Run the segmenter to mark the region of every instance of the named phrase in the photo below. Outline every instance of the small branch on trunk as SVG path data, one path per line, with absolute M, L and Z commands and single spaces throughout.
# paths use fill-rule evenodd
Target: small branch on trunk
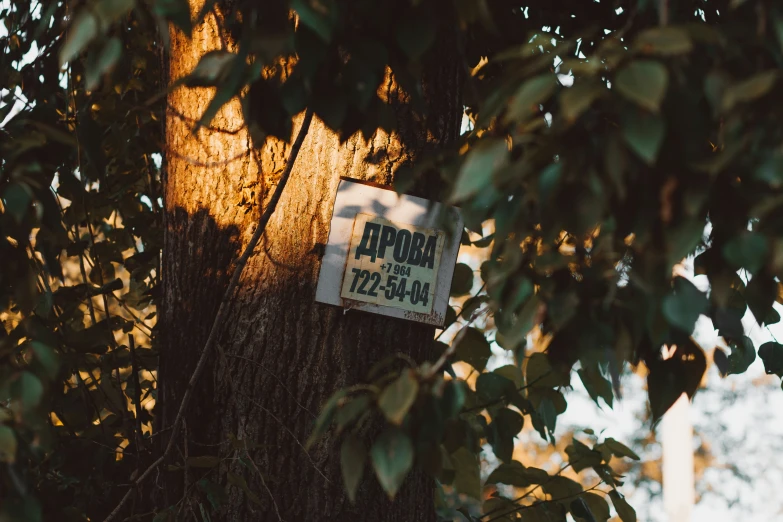
M 104 522 L 109 522 L 114 519 L 139 485 L 151 475 L 165 460 L 174 447 L 196 384 L 204 370 L 209 354 L 216 343 L 220 326 L 225 323 L 230 301 L 237 286 L 243 270 L 265 230 L 266 226 L 274 212 L 292 171 L 295 162 L 311 123 L 313 114 L 312 110 L 308 108 L 305 113 L 302 123 L 292 148 L 284 171 L 250 241 L 241 255 L 238 259 L 229 284 L 225 291 L 205 344 L 197 363 L 196 367 L 189 381 L 172 428 L 172 432 L 163 454 L 148 467 L 141 476 L 137 477 L 132 486 L 112 512 L 107 517 Z

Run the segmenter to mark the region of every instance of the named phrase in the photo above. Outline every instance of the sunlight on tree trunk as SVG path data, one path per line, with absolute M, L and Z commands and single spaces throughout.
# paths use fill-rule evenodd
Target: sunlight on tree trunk
M 406 482 L 393 504 L 387 500 L 374 479 L 363 481 L 356 504 L 351 505 L 343 492 L 337 440 L 329 436 L 306 453 L 303 447 L 322 404 L 337 389 L 361 382 L 374 363 L 401 350 L 420 362 L 429 356 L 433 327 L 367 314 L 347 312 L 313 302 L 322 247 L 326 243 L 334 196 L 340 175 L 390 184 L 397 168 L 425 150 L 457 139 L 462 110 L 458 91 L 459 67 L 444 58 L 432 70 L 430 90 L 439 94 L 430 107 L 428 132 L 418 128 L 409 110 L 395 106 L 400 131 L 391 135 L 378 131 L 368 143 L 357 134 L 341 145 L 337 136 L 318 119 L 314 119 L 280 202 L 238 285 L 229 320 L 222 327 L 219 343 L 227 356 L 224 365 L 214 353 L 186 418 L 188 438 L 187 456 L 217 454 L 215 445 L 228 443 L 230 436 L 245 442 L 269 492 L 255 472 L 236 461 L 223 463 L 220 472 L 220 484 L 238 484 L 237 476 L 244 478 L 254 498 L 239 486 L 231 486 L 224 520 L 277 520 L 273 500 L 284 520 L 434 521 L 432 480 L 419 473 Z M 170 94 L 166 134 L 167 156 L 160 384 L 161 428 L 171 425 L 235 262 L 248 240 L 286 163 L 289 145 L 271 140 L 254 149 L 243 123 L 238 99 L 224 106 L 208 128 L 193 134 L 191 129 L 212 98 L 212 91 L 180 88 Z M 175 31 L 171 32 L 170 82 L 188 73 L 206 51 L 221 48 L 221 39 L 212 15 L 189 39 Z M 194 473 L 167 476 L 160 505 L 174 505 L 199 477 Z M 391 80 L 383 85 L 388 100 L 405 99 L 397 85 Z M 202 7 L 191 3 L 194 12 Z M 297 132 L 301 116 L 294 123 Z

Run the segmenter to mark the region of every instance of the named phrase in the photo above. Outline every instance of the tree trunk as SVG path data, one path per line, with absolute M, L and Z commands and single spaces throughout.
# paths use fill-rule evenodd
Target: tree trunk
M 433 336 L 433 327 L 361 312 L 350 312 L 313 302 L 322 249 L 327 240 L 334 196 L 341 175 L 390 185 L 396 168 L 426 150 L 454 141 L 458 135 L 462 110 L 459 90 L 460 66 L 442 56 L 429 72 L 425 91 L 434 93 L 425 126 L 400 104 L 396 109 L 399 131 L 389 135 L 378 131 L 368 143 L 356 135 L 340 146 L 337 136 L 314 117 L 286 189 L 260 243 L 246 267 L 232 301 L 230 317 L 221 327 L 219 346 L 226 353 L 225 364 L 213 353 L 187 414 L 185 429 L 172 463 L 182 463 L 186 454 L 232 456 L 232 435 L 250 447 L 249 455 L 264 477 L 235 460 L 224 460 L 218 469 L 189 467 L 184 471 L 162 472 L 158 494 L 164 507 L 178 503 L 186 493 L 194 501 L 180 513 L 198 513 L 197 500 L 207 505 L 196 484 L 203 477 L 227 487 L 229 499 L 221 511 L 220 520 L 252 521 L 434 521 L 433 482 L 421 474 L 411 475 L 393 503 L 387 500 L 368 466 L 355 505 L 343 493 L 338 442 L 331 434 L 306 453 L 303 446 L 324 401 L 339 388 L 362 382 L 372 364 L 399 350 L 420 361 L 428 356 Z M 210 127 L 192 135 L 192 124 L 204 110 L 212 95 L 204 90 L 179 89 L 170 94 L 166 125 L 167 161 L 159 387 L 159 429 L 171 426 L 224 292 L 233 263 L 247 243 L 287 160 L 288 144 L 271 142 L 254 151 L 242 122 L 240 105 L 236 99 L 223 108 Z M 188 73 L 206 51 L 221 47 L 217 28 L 210 17 L 190 38 L 171 32 L 170 82 Z M 405 99 L 392 80 L 384 85 L 389 100 Z M 236 475 L 245 478 L 252 495 L 237 486 Z

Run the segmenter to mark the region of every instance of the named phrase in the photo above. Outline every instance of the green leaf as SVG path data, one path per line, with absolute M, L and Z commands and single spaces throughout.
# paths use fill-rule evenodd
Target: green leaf
M 499 483 L 521 488 L 529 487 L 531 483 L 527 472 L 527 468 L 518 461 L 512 460 L 507 462 L 502 463 L 491 473 L 487 479 L 487 484 L 495 484 Z
M 573 496 L 578 495 L 583 492 L 583 487 L 577 482 L 561 475 L 552 477 L 548 482 L 542 484 L 542 489 L 553 497 L 553 499 L 564 499 Z
M 110 72 L 119 60 L 122 54 L 123 45 L 120 39 L 112 36 L 104 46 L 94 63 L 88 64 L 85 75 L 85 86 L 87 90 L 93 90 L 98 87 L 102 76 Z
M 455 267 L 450 292 L 450 296 L 460 296 L 470 293 L 474 282 L 474 274 L 472 268 L 468 265 L 464 263 L 457 263 Z
M 724 93 L 721 103 L 721 107 L 723 111 L 729 111 L 739 103 L 744 103 L 753 101 L 763 96 L 769 92 L 777 81 L 779 72 L 776 70 L 771 70 L 756 75 L 750 78 L 735 84 L 727 88 Z
M 620 458 L 625 457 L 638 461 L 640 460 L 640 457 L 632 450 L 625 445 L 621 443 L 613 438 L 606 438 L 604 443 L 615 456 Z
M 496 456 L 505 462 L 510 462 L 513 456 L 514 440 L 524 425 L 524 418 L 517 412 L 507 408 L 503 408 L 493 416 L 493 420 L 489 427 L 490 439 L 489 441 Z
M 478 376 L 475 384 L 478 397 L 482 404 L 491 403 L 498 400 L 506 394 L 514 392 L 516 389 L 513 382 L 502 376 L 494 373 L 483 373 Z
M 356 498 L 356 493 L 364 470 L 364 466 L 367 458 L 367 451 L 364 445 L 358 437 L 353 434 L 349 434 L 342 443 L 341 452 L 341 466 L 343 479 L 349 499 L 354 502 Z
M 636 512 L 620 494 L 616 490 L 612 490 L 609 494 L 615 509 L 622 522 L 636 522 Z
M 571 444 L 565 449 L 565 453 L 567 454 L 572 467 L 577 473 L 588 468 L 598 466 L 602 463 L 602 454 L 590 448 L 575 438 L 574 438 Z
M 38 406 L 42 398 L 44 389 L 40 381 L 35 375 L 30 372 L 24 371 L 13 381 L 11 391 L 12 397 L 20 401 L 22 405 L 25 409 L 30 409 Z
M 665 123 L 658 115 L 641 114 L 637 114 L 626 117 L 622 126 L 622 134 L 624 139 L 631 149 L 649 165 L 655 164 L 665 136 Z
M 762 325 L 774 310 L 773 305 L 777 296 L 777 283 L 772 276 L 765 273 L 760 273 L 753 276 L 746 288 L 744 295 L 745 299 L 759 326 Z
M 66 34 L 66 38 L 65 42 L 60 50 L 59 61 L 60 68 L 77 57 L 98 34 L 99 22 L 95 14 L 88 8 L 83 8 L 78 13 L 71 24 Z
M 228 497 L 224 488 L 220 485 L 206 478 L 197 481 L 197 486 L 206 496 L 213 510 L 217 510 L 219 509 L 228 502 Z
M 192 25 L 190 8 L 187 0 L 155 0 L 154 5 L 154 12 L 158 15 L 163 17 L 172 22 L 188 36 L 192 34 Z
M 521 388 L 524 384 L 524 379 L 520 368 L 515 365 L 506 365 L 495 369 L 492 373 L 499 375 L 504 377 L 510 381 L 514 384 L 515 388 Z
M 759 346 L 758 355 L 762 360 L 767 374 L 774 374 L 783 377 L 783 345 L 776 342 L 767 342 Z
M 13 182 L 8 185 L 3 193 L 3 198 L 7 212 L 14 218 L 17 223 L 21 223 L 24 218 L 33 199 L 33 195 L 32 191 L 26 183 Z
M 481 491 L 480 468 L 477 456 L 464 447 L 461 447 L 449 456 L 455 472 L 455 476 L 453 484 L 457 493 L 464 494 L 475 499 L 481 499 Z
M 4 425 L 0 425 L 0 462 L 12 464 L 15 460 L 17 448 L 17 440 L 14 431 L 11 427 Z
M 752 342 L 748 337 L 744 336 L 738 340 L 732 340 L 728 343 L 732 350 L 731 354 L 728 357 L 729 369 L 728 374 L 740 374 L 745 372 L 756 359 L 756 353 Z
M 555 77 L 550 73 L 546 73 L 541 75 L 534 77 L 524 82 L 515 93 L 509 105 L 508 113 L 505 117 L 506 121 L 515 120 L 523 122 L 540 113 L 539 105 L 546 101 L 553 93 L 557 85 Z
M 188 466 L 198 468 L 212 468 L 216 467 L 220 464 L 221 460 L 219 456 L 203 455 L 201 456 L 197 456 L 189 457 L 186 462 Z
M 332 2 L 311 0 L 292 0 L 291 7 L 299 16 L 300 21 L 314 32 L 325 42 L 330 42 L 336 25 L 337 17 L 336 5 Z
M 696 322 L 701 314 L 706 313 L 709 304 L 707 296 L 686 279 L 678 276 L 675 280 L 673 293 L 665 297 L 662 302 L 662 308 L 663 314 L 671 325 L 678 328 L 688 335 L 692 333 Z
M 388 420 L 394 424 L 401 425 L 408 411 L 415 401 L 417 396 L 419 385 L 412 370 L 405 370 L 399 377 L 385 388 L 381 393 L 378 400 L 379 406 Z
M 525 368 L 527 385 L 531 387 L 552 388 L 570 385 L 570 379 L 568 375 L 564 375 L 559 371 L 553 368 L 547 355 L 540 352 L 535 352 L 529 357 Z
M 372 462 L 379 482 L 390 499 L 394 498 L 407 474 L 412 467 L 414 451 L 410 440 L 407 435 L 395 428 L 389 428 L 380 435 L 373 445 L 371 451 Z
M 207 52 L 201 56 L 198 63 L 194 68 L 182 81 L 187 85 L 192 87 L 207 86 L 214 86 L 220 84 L 230 71 L 233 64 L 237 57 L 237 54 L 222 50 L 213 50 Z
M 305 445 L 305 447 L 309 449 L 315 441 L 319 439 L 325 433 L 333 419 L 334 418 L 335 410 L 339 403 L 346 393 L 344 390 L 340 389 L 326 402 L 318 418 L 317 418 L 313 432 L 309 437 Z
M 609 506 L 604 497 L 595 493 L 587 492 L 578 497 L 585 501 L 591 513 L 597 522 L 607 522 L 611 516 Z
M 456 353 L 456 358 L 469 364 L 480 372 L 484 370 L 488 360 L 492 353 L 490 346 L 483 334 L 478 330 L 474 328 L 468 328 L 462 336 L 457 340 Z
M 636 60 L 621 69 L 616 76 L 613 86 L 619 93 L 640 106 L 652 112 L 658 112 L 668 86 L 668 72 L 665 66 L 659 62 L 648 60 Z
M 748 231 L 744 231 L 735 236 L 725 244 L 722 251 L 724 259 L 732 265 L 734 269 L 745 268 L 752 274 L 756 274 L 765 264 L 769 249 L 767 237 L 757 232 Z
M 508 145 L 505 140 L 499 139 L 481 140 L 476 146 L 471 148 L 461 167 L 450 199 L 451 203 L 463 201 L 479 192 L 486 186 L 492 183 L 493 173 L 507 164 L 509 155 Z
M 684 54 L 690 52 L 693 47 L 687 32 L 681 28 L 675 27 L 661 27 L 644 30 L 636 38 L 634 46 L 635 50 L 645 54 L 665 55 L 671 55 Z
M 337 410 L 335 414 L 335 422 L 339 431 L 343 430 L 346 427 L 352 422 L 358 418 L 366 411 L 370 404 L 370 397 L 367 395 L 360 395 L 343 403 Z
M 574 122 L 607 90 L 604 86 L 597 82 L 575 82 L 573 86 L 562 90 L 559 97 L 561 107 L 564 116 L 568 122 Z

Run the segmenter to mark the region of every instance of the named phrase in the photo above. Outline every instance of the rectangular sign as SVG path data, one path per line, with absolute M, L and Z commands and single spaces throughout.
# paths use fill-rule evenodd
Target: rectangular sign
M 437 278 L 446 236 L 442 231 L 389 221 L 381 217 L 359 213 L 355 219 L 340 295 L 344 298 L 420 313 L 428 314 L 432 311 L 435 299 Z

